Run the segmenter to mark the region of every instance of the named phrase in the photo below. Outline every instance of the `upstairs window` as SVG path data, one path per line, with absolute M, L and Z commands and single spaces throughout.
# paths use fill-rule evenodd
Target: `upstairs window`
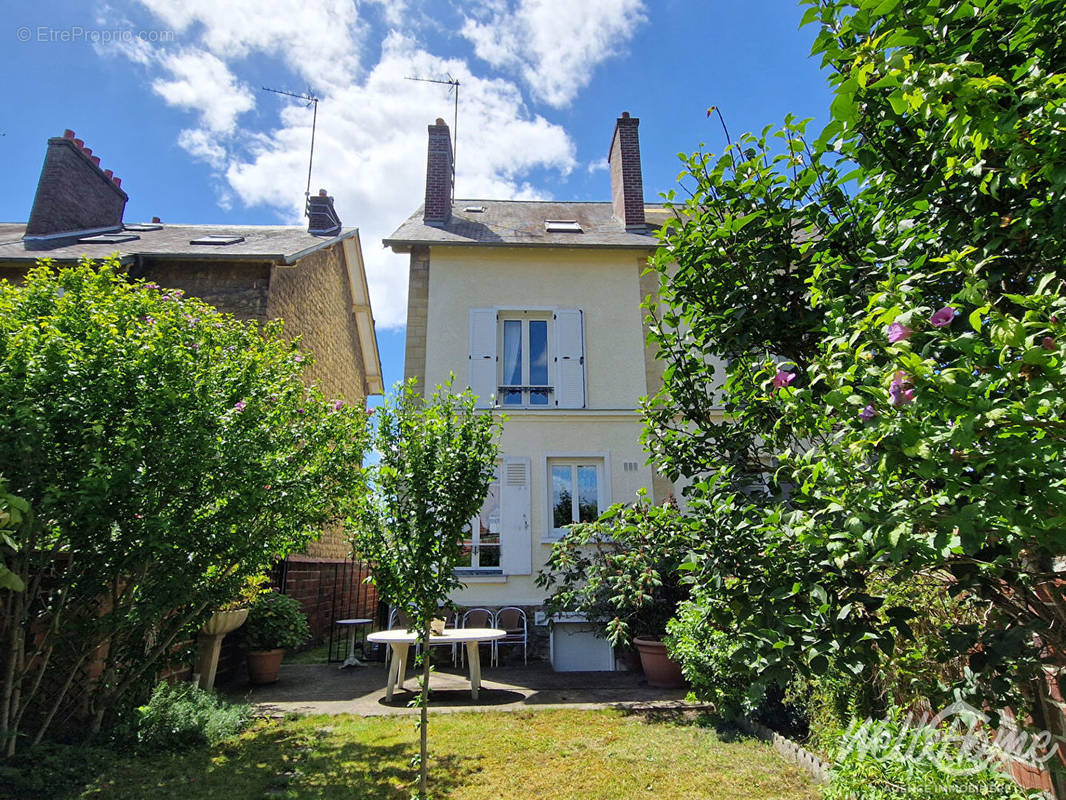
M 549 316 L 521 314 L 512 316 L 501 315 L 498 337 L 502 344 L 499 361 L 500 373 L 497 397 L 498 404 L 502 406 L 548 406 L 554 389 L 549 378 Z
M 554 408 L 582 408 L 586 405 L 583 313 L 579 310 L 518 310 L 472 309 L 470 313 L 469 385 L 479 399 L 478 407 L 492 407 L 541 409 Z

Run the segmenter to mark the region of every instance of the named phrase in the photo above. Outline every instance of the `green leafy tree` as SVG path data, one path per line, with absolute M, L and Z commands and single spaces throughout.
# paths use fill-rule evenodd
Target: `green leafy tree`
M 736 635 L 732 659 L 755 674 L 752 696 L 797 674 L 839 670 L 861 681 L 882 670 L 913 635 L 912 620 L 926 612 L 899 587 L 937 585 L 960 603 L 958 615 L 942 626 L 944 673 L 932 701 L 963 692 L 996 705 L 1016 701 L 1049 666 L 1061 667 L 1066 621 L 1059 585 L 1066 544 L 1066 468 L 1061 457 L 1066 403 L 1062 393 L 1066 206 L 1066 48 L 1059 34 L 1066 20 L 1066 6 L 1039 0 L 977 2 L 809 0 L 805 21 L 818 27 L 813 51 L 822 56 L 834 93 L 830 123 L 817 137 L 807 137 L 804 124 L 789 119 L 781 130 L 743 137 L 720 157 L 698 153 L 686 160 L 691 198 L 679 203 L 655 263 L 661 283 L 652 336 L 668 364 L 663 391 L 648 403 L 646 441 L 662 470 L 691 479 L 690 506 L 706 532 L 688 565 L 705 618 Z
M 0 551 L 4 556 L 3 562 L 0 562 L 0 589 L 20 592 L 25 590 L 25 584 L 19 576 L 11 570 L 7 563 L 19 548 L 19 531 L 24 524 L 28 524 L 30 517 L 29 504 L 23 499 L 10 494 L 6 490 L 6 481 L 0 475 Z
M 282 324 L 241 323 L 202 302 L 148 283 L 128 281 L 113 260 L 99 267 L 88 262 L 62 271 L 41 264 L 20 285 L 0 284 L 0 455 L 11 491 L 30 503 L 35 513 L 4 560 L 27 590 L 1 592 L 0 721 L 8 754 L 22 735 L 39 742 L 55 719 L 88 712 L 92 732 L 145 698 L 158 672 L 214 609 L 239 593 L 248 578 L 262 573 L 274 560 L 306 544 L 328 522 L 344 519 L 346 499 L 360 486 L 360 461 L 365 439 L 364 411 L 327 398 L 301 381 L 311 358 L 282 337 Z
M 372 445 L 380 460 L 368 469 L 373 491 L 363 497 L 350 521 L 355 551 L 370 563 L 372 578 L 382 599 L 407 613 L 422 645 L 419 797 L 428 798 L 428 705 L 430 666 L 428 642 L 431 620 L 440 615 L 440 609 L 461 584 L 454 570 L 459 563 L 468 526 L 483 504 L 496 467 L 498 424 L 489 413 L 475 412 L 475 397 L 468 392 L 451 394 L 450 385 L 439 387 L 427 403 L 411 382 L 398 385 L 395 397 L 375 409 Z

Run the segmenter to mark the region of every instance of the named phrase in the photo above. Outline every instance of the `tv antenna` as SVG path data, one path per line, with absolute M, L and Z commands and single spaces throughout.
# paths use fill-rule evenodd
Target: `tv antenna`
M 449 94 L 454 90 L 454 110 L 452 132 L 452 155 L 453 159 L 452 172 L 452 198 L 454 201 L 455 191 L 455 177 L 457 157 L 457 126 L 460 82 L 457 78 L 453 78 L 449 73 L 446 79 L 437 79 L 412 76 L 404 77 L 408 80 L 446 85 L 450 85 Z
M 305 93 L 299 93 L 266 87 L 260 87 L 265 91 L 306 101 L 308 107 L 313 109 L 313 116 L 310 149 L 307 184 L 305 191 L 305 217 L 309 214 L 307 205 L 309 201 L 315 136 L 317 120 L 317 108 L 319 99 L 309 87 Z

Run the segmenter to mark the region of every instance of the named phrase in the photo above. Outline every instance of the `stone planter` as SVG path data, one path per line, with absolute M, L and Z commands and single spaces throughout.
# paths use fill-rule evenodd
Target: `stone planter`
M 241 626 L 247 618 L 249 612 L 247 608 L 230 611 L 216 611 L 208 621 L 203 624 L 198 634 L 198 657 L 195 671 L 200 675 L 199 686 L 205 689 L 213 688 L 222 640 L 225 635 Z
M 642 638 L 635 638 L 634 643 L 639 653 L 642 666 L 648 685 L 657 688 L 676 689 L 685 687 L 686 683 L 679 664 L 668 657 L 665 644 L 661 640 Z
M 280 666 L 285 651 L 281 648 L 265 651 L 247 651 L 247 663 L 250 683 L 257 685 L 269 684 L 277 681 Z
M 246 620 L 249 612 L 247 608 L 228 611 L 216 611 L 208 621 L 204 623 L 200 630 L 201 634 L 216 636 L 222 636 L 240 627 Z

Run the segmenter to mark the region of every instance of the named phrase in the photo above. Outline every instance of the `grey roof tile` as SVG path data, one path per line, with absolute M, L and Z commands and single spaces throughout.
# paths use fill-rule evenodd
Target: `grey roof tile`
M 592 247 L 638 249 L 655 248 L 658 244 L 653 230 L 657 220 L 663 217 L 661 205 L 646 205 L 650 228 L 645 232 L 626 231 L 620 222 L 614 218 L 611 203 L 535 201 L 510 201 L 475 199 L 455 199 L 450 220 L 440 227 L 426 225 L 422 220 L 423 212 L 421 206 L 389 237 L 384 240 L 384 244 L 399 249 L 416 245 L 544 246 L 559 247 Z M 545 220 L 577 220 L 583 232 L 549 232 L 545 230 Z M 463 210 L 470 206 L 485 208 L 482 212 Z
M 0 262 L 31 262 L 43 257 L 61 261 L 75 261 L 85 255 L 95 259 L 105 258 L 117 252 L 123 261 L 139 255 L 161 258 L 183 258 L 233 260 L 276 260 L 289 264 L 316 250 L 357 234 L 356 227 L 344 227 L 336 236 L 314 236 L 301 226 L 195 225 L 164 224 L 160 230 L 136 231 L 137 239 L 116 244 L 78 242 L 79 236 L 35 242 L 24 242 L 25 224 L 0 223 Z M 210 234 L 234 234 L 243 237 L 243 241 L 229 245 L 191 245 L 190 241 Z

